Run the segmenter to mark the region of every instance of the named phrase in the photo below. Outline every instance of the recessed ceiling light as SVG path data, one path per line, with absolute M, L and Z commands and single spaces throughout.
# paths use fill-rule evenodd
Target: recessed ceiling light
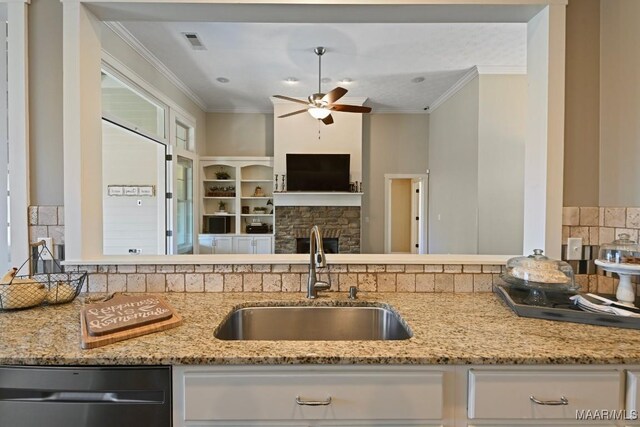
M 420 83 L 424 81 L 425 79 L 425 77 L 419 76 L 421 77 L 416 77 L 411 80 L 414 83 Z
M 216 78 L 217 81 L 221 83 L 228 83 L 230 80 L 227 78 L 223 77 L 220 77 Z
M 294 84 L 298 82 L 299 80 L 295 77 L 287 77 L 285 80 L 286 83 L 290 84 Z
M 342 84 L 347 84 L 347 85 L 352 83 L 353 81 L 353 79 L 346 77 L 348 78 L 344 78 L 338 82 Z
M 322 84 L 323 83 L 327 83 L 331 82 L 331 78 L 325 77 L 321 79 Z

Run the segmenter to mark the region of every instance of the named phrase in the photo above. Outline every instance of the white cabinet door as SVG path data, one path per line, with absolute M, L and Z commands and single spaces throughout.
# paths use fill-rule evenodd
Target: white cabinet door
M 213 238 L 210 236 L 200 236 L 198 237 L 199 249 L 199 254 L 212 254 L 213 252 Z
M 213 254 L 229 254 L 233 253 L 233 237 L 214 237 Z
M 254 253 L 259 254 L 269 254 L 273 253 L 272 246 L 272 236 L 254 236 Z
M 234 253 L 241 254 L 254 254 L 254 248 L 253 237 L 249 236 L 240 236 L 238 237 L 234 237 Z
M 557 419 L 576 420 L 578 411 L 599 410 L 621 410 L 620 404 L 622 400 L 621 373 L 613 369 L 596 371 L 592 370 L 579 371 L 495 370 L 480 370 L 470 369 L 469 374 L 468 397 L 468 419 Z

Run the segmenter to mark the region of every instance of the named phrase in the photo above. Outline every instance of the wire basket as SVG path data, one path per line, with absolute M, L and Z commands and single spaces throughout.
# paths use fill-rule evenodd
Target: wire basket
M 35 247 L 42 246 L 34 255 L 26 260 L 19 268 L 15 268 L 4 276 L 0 281 L 0 310 L 7 310 L 33 307 L 43 304 L 58 304 L 70 302 L 79 294 L 86 279 L 88 272 L 71 272 L 39 273 L 23 276 L 17 274 L 30 260 L 33 266 L 44 259 L 42 254 L 48 254 L 59 270 L 63 270 L 43 241 L 31 244 Z

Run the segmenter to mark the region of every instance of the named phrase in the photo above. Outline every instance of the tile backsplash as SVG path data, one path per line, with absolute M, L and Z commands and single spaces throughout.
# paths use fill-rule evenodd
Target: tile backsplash
M 90 273 L 86 290 L 94 292 L 298 292 L 305 290 L 307 278 L 307 266 L 296 264 L 250 265 L 169 265 L 91 265 L 66 268 L 86 270 Z M 375 292 L 491 292 L 495 284 L 503 283 L 500 277 L 502 265 L 435 265 L 431 264 L 369 265 L 330 265 L 328 273 L 333 285 L 332 290 L 347 291 L 353 284 L 364 291 Z M 568 237 L 580 237 L 591 256 L 585 256 L 592 259 L 597 256 L 598 244 L 610 242 L 622 232 L 630 233 L 632 239 L 637 241 L 640 233 L 640 207 L 564 207 L 562 235 L 564 245 Z M 62 206 L 31 206 L 29 210 L 30 240 L 34 241 L 39 237 L 52 237 L 57 250 L 63 254 L 64 242 L 64 212 Z M 592 292 L 614 293 L 618 282 L 617 275 L 594 270 L 586 258 L 583 262 L 574 262 L 574 269 L 580 273 L 576 275 L 576 280 L 583 288 Z
M 589 259 L 577 262 L 587 266 L 587 274 L 576 274 L 576 279 L 581 285 L 583 289 L 587 289 L 591 292 L 608 293 L 614 293 L 618 283 L 618 278 L 616 274 L 604 272 L 599 268 L 593 270 L 589 261 L 597 258 L 597 251 L 600 244 L 612 242 L 622 233 L 630 234 L 632 240 L 637 242 L 640 234 L 640 207 L 563 207 L 562 230 L 563 254 L 567 251 L 563 250 L 569 237 L 577 237 L 582 238 L 583 247 L 589 247 L 588 251 L 582 253 L 590 252 Z M 640 282 L 635 275 L 632 280 L 637 284 L 637 294 L 640 295 Z M 572 261 L 572 266 L 577 263 Z

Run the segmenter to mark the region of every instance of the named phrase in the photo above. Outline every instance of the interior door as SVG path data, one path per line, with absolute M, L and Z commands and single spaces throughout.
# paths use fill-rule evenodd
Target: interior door
M 151 255 L 166 254 L 166 202 L 165 198 L 166 188 L 166 145 L 122 126 L 103 119 L 102 134 L 103 226 L 103 254 L 108 255 L 119 255 L 134 254 Z

